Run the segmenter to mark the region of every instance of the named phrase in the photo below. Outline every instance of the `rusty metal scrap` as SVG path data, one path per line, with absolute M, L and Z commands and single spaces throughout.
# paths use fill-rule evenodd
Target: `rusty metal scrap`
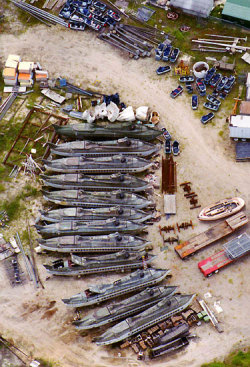
M 166 192 L 170 194 L 174 194 L 175 191 L 176 193 L 177 188 L 177 184 L 176 165 L 176 161 L 175 163 L 172 156 L 169 158 L 162 158 L 162 193 Z
M 37 149 L 42 148 L 49 142 L 55 143 L 58 137 L 53 128 L 52 124 L 56 122 L 57 124 L 62 125 L 66 125 L 69 119 L 55 114 L 54 113 L 45 111 L 35 107 L 33 107 L 26 116 L 24 120 L 21 128 L 9 151 L 7 153 L 3 161 L 3 164 L 13 167 L 18 165 L 21 165 L 24 160 L 26 161 L 28 155 L 30 155 L 31 149 Z M 45 159 L 49 156 L 50 152 L 50 148 L 48 144 L 43 155 L 41 158 Z M 36 118 L 36 121 L 32 121 L 32 120 Z M 21 144 L 22 148 L 19 148 Z M 50 120 L 53 119 L 53 122 Z M 37 157 L 33 157 L 34 159 Z

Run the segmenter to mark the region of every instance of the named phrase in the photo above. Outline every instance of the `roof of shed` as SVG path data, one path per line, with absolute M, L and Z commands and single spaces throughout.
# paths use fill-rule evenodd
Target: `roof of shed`
M 232 16 L 230 17 L 238 18 L 243 20 L 250 21 L 250 1 L 248 0 L 227 0 L 227 1 L 222 12 L 223 15 Z

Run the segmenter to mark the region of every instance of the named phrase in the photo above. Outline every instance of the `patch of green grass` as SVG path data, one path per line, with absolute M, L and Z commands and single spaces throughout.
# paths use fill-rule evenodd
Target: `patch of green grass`
M 41 365 L 39 366 L 44 367 L 56 367 L 60 365 L 56 362 L 53 362 L 53 361 L 42 358 L 38 358 L 37 360 L 39 361 Z
M 7 213 L 10 221 L 17 219 L 22 211 L 24 211 L 26 207 L 25 204 L 25 200 L 26 198 L 35 197 L 39 194 L 39 191 L 35 188 L 30 185 L 31 184 L 26 184 L 23 189 L 22 192 L 17 195 L 13 198 L 9 200 L 2 202 L 0 206 L 0 210 L 5 210 Z
M 200 367 L 249 367 L 250 365 L 250 351 L 245 352 L 241 351 L 239 351 L 236 355 L 235 353 L 230 355 L 222 362 L 215 361 L 210 363 L 204 364 Z
M 229 284 L 233 284 L 233 279 L 230 278 L 228 281 Z
M 0 192 L 4 192 L 5 190 L 5 186 L 4 185 L 0 183 Z

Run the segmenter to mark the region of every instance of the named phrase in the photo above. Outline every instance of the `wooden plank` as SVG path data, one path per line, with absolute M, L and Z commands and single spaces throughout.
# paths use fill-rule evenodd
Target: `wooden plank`
M 199 250 L 228 235 L 235 231 L 237 229 L 248 223 L 248 219 L 246 215 L 242 212 L 243 213 L 238 213 L 232 217 L 210 228 L 204 232 L 193 237 L 187 241 L 175 246 L 175 250 L 182 259 L 184 259 L 193 254 Z

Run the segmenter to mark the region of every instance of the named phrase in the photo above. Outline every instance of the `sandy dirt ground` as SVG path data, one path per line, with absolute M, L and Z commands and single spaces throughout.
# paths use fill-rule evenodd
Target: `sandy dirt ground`
M 119 349 L 98 347 L 90 341 L 95 332 L 85 336 L 76 332 L 71 324 L 74 313 L 63 305 L 61 298 L 67 297 L 84 289 L 90 284 L 119 279 L 119 275 L 92 277 L 77 279 L 51 278 L 46 281 L 47 275 L 41 264 L 47 261 L 45 257 L 38 257 L 40 275 L 45 285 L 45 290 L 36 291 L 31 284 L 13 288 L 9 286 L 4 269 L 0 267 L 1 288 L 0 293 L 0 331 L 7 338 L 12 338 L 17 345 L 36 357 L 42 357 L 57 362 L 64 367 L 88 367 L 125 366 L 132 367 L 147 365 L 177 367 L 196 367 L 215 358 L 220 359 L 235 348 L 250 345 L 250 325 L 248 309 L 250 302 L 250 277 L 249 257 L 244 258 L 210 279 L 205 279 L 197 268 L 197 262 L 220 249 L 223 242 L 212 246 L 196 255 L 189 261 L 183 262 L 178 258 L 171 245 L 164 253 L 159 250 L 162 243 L 157 224 L 149 228 L 148 237 L 154 245 L 154 253 L 160 254 L 155 262 L 156 267 L 171 268 L 173 277 L 169 282 L 173 285 L 178 285 L 182 293 L 196 293 L 202 296 L 209 291 L 212 295 L 208 302 L 212 309 L 214 301 L 220 301 L 223 312 L 218 315 L 225 333 L 219 334 L 209 324 L 193 329 L 199 338 L 191 342 L 188 348 L 173 356 L 153 361 L 137 361 L 135 355 L 129 351 L 123 351 L 118 357 Z M 122 100 L 128 105 L 135 107 L 146 104 L 161 114 L 161 122 L 181 144 L 181 154 L 177 159 L 178 184 L 187 180 L 192 182 L 192 187 L 197 193 L 202 207 L 225 197 L 240 196 L 246 201 L 246 211 L 249 212 L 250 202 L 249 190 L 250 184 L 250 165 L 246 163 L 235 163 L 233 144 L 228 140 L 227 131 L 222 139 L 217 132 L 225 128 L 225 118 L 217 118 L 215 126 L 211 125 L 203 126 L 191 109 L 189 99 L 185 94 L 173 101 L 168 95 L 178 82 L 169 76 L 160 78 L 155 75 L 156 63 L 153 58 L 137 61 L 128 59 L 108 45 L 96 39 L 93 33 L 76 33 L 58 28 L 49 29 L 43 26 L 37 26 L 18 36 L 10 35 L 0 35 L 1 53 L 4 61 L 9 54 L 20 54 L 23 60 L 39 61 L 43 68 L 48 70 L 51 77 L 63 76 L 85 87 L 93 87 L 98 84 L 98 89 L 106 93 L 119 92 Z M 167 220 L 161 219 L 161 224 L 171 224 L 192 219 L 195 225 L 194 230 L 189 229 L 179 234 L 181 240 L 186 240 L 193 234 L 198 234 L 210 225 L 198 222 L 197 216 L 199 209 L 191 211 L 188 202 L 183 196 L 183 190 L 178 186 L 177 199 L 177 215 Z M 163 213 L 163 198 L 155 194 L 158 209 Z M 240 232 L 249 231 L 245 226 Z

